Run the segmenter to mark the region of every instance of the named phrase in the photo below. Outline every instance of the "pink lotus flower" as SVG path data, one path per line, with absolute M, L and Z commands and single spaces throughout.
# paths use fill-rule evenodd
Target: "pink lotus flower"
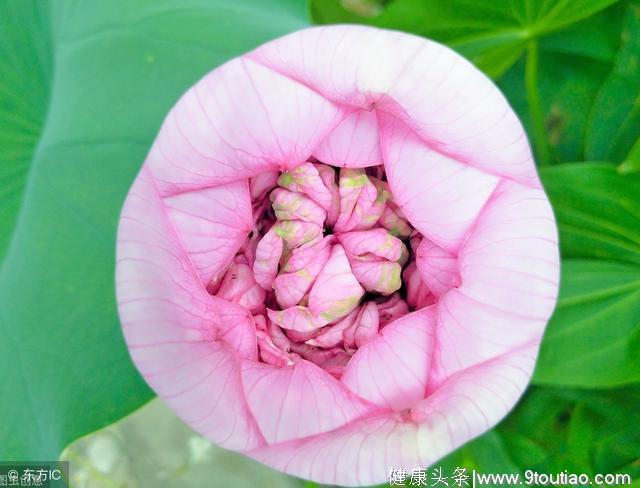
M 123 330 L 133 360 L 149 384 L 191 427 L 215 442 L 291 474 L 325 483 L 365 485 L 383 482 L 392 468 L 425 467 L 495 425 L 514 405 L 530 379 L 543 330 L 556 302 L 559 268 L 556 229 L 551 208 L 539 182 L 523 128 L 497 88 L 467 61 L 440 44 L 402 33 L 355 26 L 308 28 L 269 43 L 210 72 L 185 94 L 169 114 L 123 207 L 117 245 L 117 295 Z

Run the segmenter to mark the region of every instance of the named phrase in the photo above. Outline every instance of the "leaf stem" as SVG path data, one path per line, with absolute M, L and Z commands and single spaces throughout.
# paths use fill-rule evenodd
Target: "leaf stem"
M 525 69 L 525 84 L 531 117 L 532 125 L 532 135 L 533 143 L 537 157 L 539 166 L 546 166 L 550 164 L 551 160 L 550 151 L 547 141 L 544 118 L 538 87 L 538 72 L 539 54 L 538 43 L 534 40 L 530 40 L 527 46 L 527 51 Z

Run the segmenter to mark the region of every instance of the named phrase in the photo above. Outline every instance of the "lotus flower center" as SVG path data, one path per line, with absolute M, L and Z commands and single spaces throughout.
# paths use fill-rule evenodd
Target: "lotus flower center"
M 313 159 L 288 172 L 269 172 L 250 178 L 250 184 L 255 226 L 242 247 L 228 267 L 214 277 L 208 288 L 209 292 L 221 298 L 241 304 L 250 310 L 254 317 L 261 361 L 277 367 L 290 366 L 302 358 L 313 362 L 339 378 L 356 350 L 376 337 L 385 326 L 409 312 L 432 304 L 435 300 L 419 277 L 414 255 L 422 237 L 410 224 L 394 201 L 382 165 L 364 169 L 336 168 Z

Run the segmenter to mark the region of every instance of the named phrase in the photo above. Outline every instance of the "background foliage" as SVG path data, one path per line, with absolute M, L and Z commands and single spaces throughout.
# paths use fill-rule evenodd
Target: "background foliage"
M 630 473 L 640 487 L 640 155 L 640 2 L 627 0 L 310 0 L 215 0 L 75 1 L 1 0 L 0 5 L 0 372 L 8 395 L 0 395 L 0 459 L 56 458 L 69 441 L 118 420 L 149 400 L 152 395 L 130 363 L 118 325 L 113 290 L 113 250 L 119 207 L 167 110 L 186 88 L 213 67 L 271 38 L 314 23 L 355 22 L 408 31 L 444 42 L 466 56 L 498 83 L 526 127 L 559 222 L 563 263 L 560 303 L 545 336 L 532 386 L 512 414 L 497 428 L 451 455 L 444 463 L 491 472 L 519 471 L 530 468 L 541 472 Z

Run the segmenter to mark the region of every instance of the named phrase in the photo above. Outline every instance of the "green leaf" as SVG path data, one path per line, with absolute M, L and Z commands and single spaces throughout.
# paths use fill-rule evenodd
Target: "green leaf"
M 539 38 L 588 17 L 613 4 L 617 0 L 583 0 L 548 2 L 533 2 L 525 0 L 453 0 L 445 2 L 438 0 L 393 0 L 387 3 L 380 14 L 371 18 L 360 17 L 343 8 L 339 0 L 311 0 L 311 10 L 314 21 L 320 23 L 359 22 L 411 32 L 446 43 L 456 49 L 475 63 L 490 76 L 497 78 L 509 68 L 521 56 L 528 41 Z
M 26 182 L 28 167 L 35 149 L 46 113 L 52 67 L 52 62 L 47 5 L 38 5 L 36 0 L 27 0 L 16 4 L 12 10 L 12 16 L 4 15 L 0 16 L 0 32 L 4 39 L 12 39 L 12 42 L 0 42 L 0 49 L 0 189 L 0 261 L 9 243 L 16 221 L 23 191 Z
M 545 334 L 534 377 L 534 383 L 588 387 L 609 387 L 640 381 L 640 249 L 640 175 L 621 176 L 611 164 L 578 163 L 557 166 L 540 172 L 555 211 L 558 221 L 563 259 L 562 276 L 558 306 Z
M 626 6 L 624 2 L 620 2 L 600 12 L 546 36 L 539 40 L 541 50 L 545 52 L 560 55 L 565 55 L 609 64 L 613 62 L 619 48 L 622 25 L 626 11 Z
M 586 145 L 586 155 L 587 159 L 621 162 L 640 136 L 640 4 L 635 1 L 629 4 L 621 35 L 622 43 L 611 74 L 597 95 L 590 117 Z
M 0 148 L 2 184 L 15 178 L 15 188 L 0 194 L 1 234 L 8 248 L 0 263 L 0 371 L 3 381 L 0 403 L 0 423 L 3 427 L 0 459 L 54 459 L 69 441 L 123 417 L 153 396 L 131 363 L 122 338 L 116 312 L 113 281 L 115 233 L 119 211 L 127 191 L 168 109 L 191 84 L 217 65 L 269 39 L 306 25 L 305 4 L 296 0 L 230 0 L 64 1 L 50 2 L 14 0 L 0 3 L 0 68 Z
M 619 35 L 625 10 L 620 4 L 541 39 L 539 43 L 538 85 L 546 135 L 553 161 L 565 162 L 583 160 L 587 122 L 597 93 L 611 71 L 619 43 Z M 528 133 L 532 133 L 531 114 L 526 94 L 524 61 L 519 61 L 498 80 L 500 87 L 520 117 Z
M 640 380 L 640 365 L 638 361 L 640 330 L 640 267 L 615 263 L 568 259 L 563 262 L 561 293 L 557 308 L 545 335 L 534 378 L 535 383 L 571 385 L 590 387 L 603 387 L 622 384 Z
M 621 176 L 612 165 L 604 163 L 574 163 L 541 170 L 541 178 L 553 205 L 560 231 L 560 240 L 563 258 L 577 258 L 596 259 L 640 265 L 640 175 Z
M 585 390 L 561 388 L 531 387 L 516 408 L 496 430 L 512 458 L 522 470 L 530 469 L 540 473 L 557 473 L 566 470 L 570 473 L 585 473 L 592 476 L 596 473 L 626 473 L 635 478 L 640 474 L 640 466 L 637 462 L 637 448 L 640 438 L 640 425 L 629 420 L 635 418 L 640 405 L 640 387 L 635 386 L 609 390 Z

